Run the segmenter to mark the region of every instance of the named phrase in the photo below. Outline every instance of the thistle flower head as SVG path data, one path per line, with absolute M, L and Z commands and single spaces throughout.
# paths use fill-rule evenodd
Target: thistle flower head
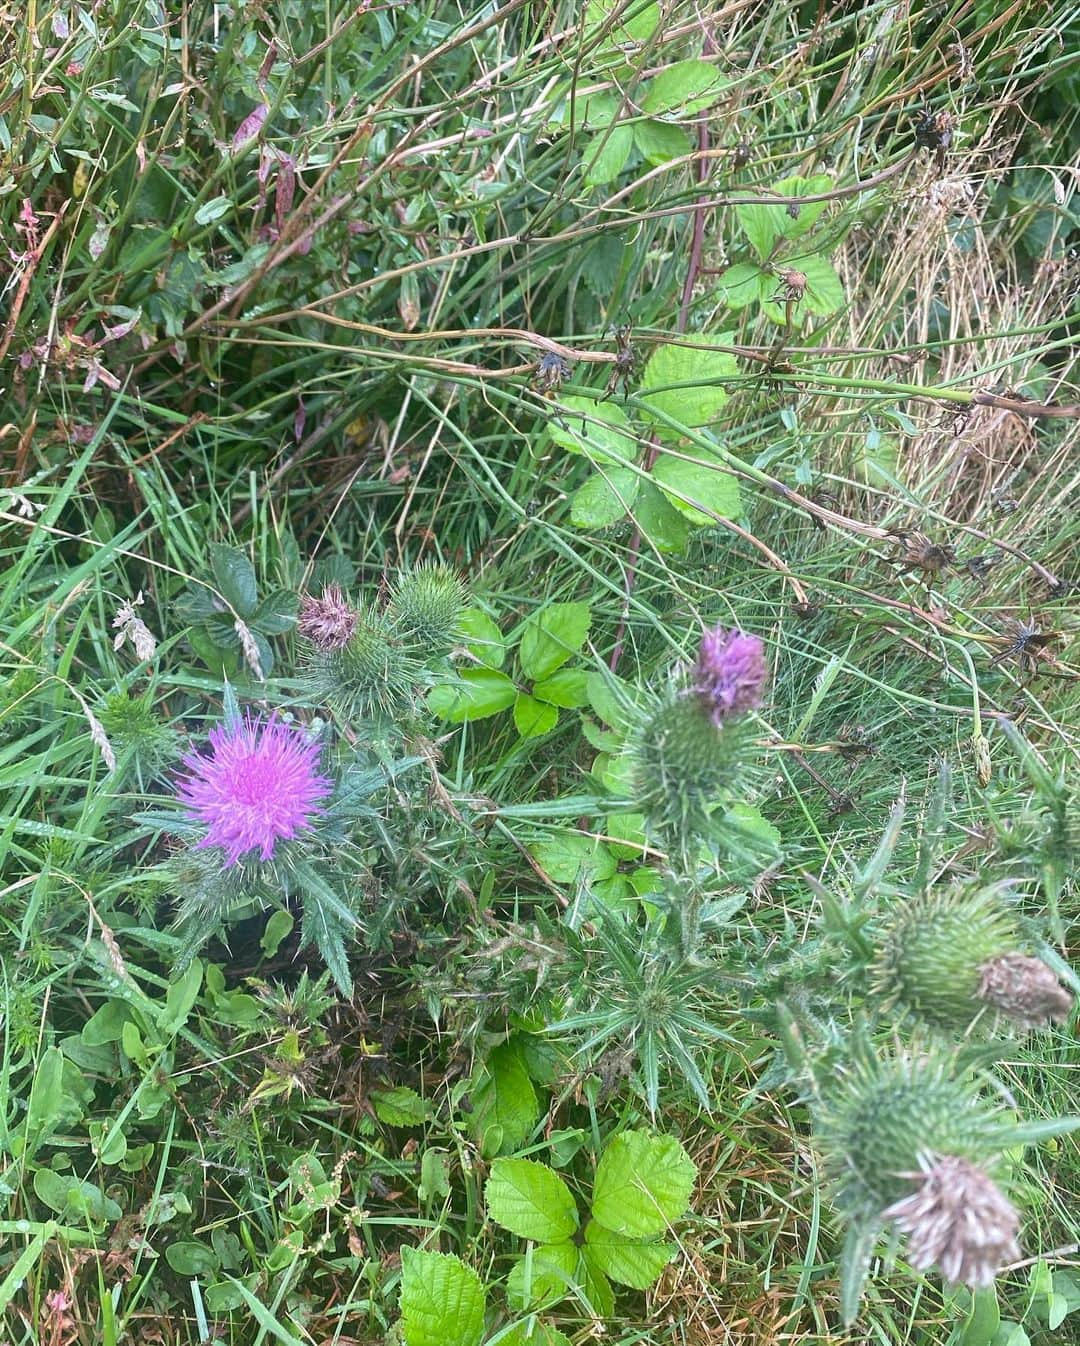
M 879 929 L 875 959 L 871 973 L 873 990 L 885 1010 L 899 1005 L 937 1027 L 965 1029 L 988 1005 L 979 992 L 983 967 L 991 961 L 1018 948 L 1021 941 L 1012 915 L 996 888 L 969 889 L 953 888 L 926 892 L 889 910 Z
M 759 707 L 767 674 L 762 640 L 755 636 L 717 626 L 703 635 L 692 677 L 693 689 L 707 710 L 714 724 L 718 727 L 731 717 Z
M 1047 1021 L 1061 1023 L 1067 1020 L 1074 1004 L 1072 994 L 1061 985 L 1053 971 L 1040 959 L 1021 953 L 1003 953 L 991 959 L 979 969 L 980 977 L 977 993 L 980 1000 L 1024 1028 L 1043 1028 Z
M 911 1193 L 910 1174 L 918 1170 L 922 1155 L 950 1155 L 976 1163 L 993 1159 L 1000 1152 L 1002 1129 L 993 1107 L 983 1096 L 978 1080 L 958 1067 L 951 1054 L 924 1054 L 911 1050 L 885 1056 L 867 1055 L 842 1070 L 820 1105 L 815 1126 L 816 1139 L 835 1184 L 837 1203 L 850 1218 L 878 1220 L 884 1210 Z
M 347 601 L 339 585 L 331 584 L 324 587 L 321 599 L 307 595 L 302 600 L 297 622 L 297 629 L 300 635 L 306 639 L 320 652 L 327 653 L 343 648 L 353 636 L 359 619 L 359 614 Z
M 900 1232 L 907 1235 L 907 1257 L 918 1272 L 937 1266 L 947 1282 L 976 1288 L 988 1288 L 1003 1265 L 1021 1256 L 1016 1237 L 1019 1221 L 1017 1210 L 981 1167 L 957 1156 L 934 1157 L 923 1155 L 918 1171 L 905 1175 L 915 1189 L 881 1212 L 881 1219 L 892 1222 Z
M 274 719 L 267 722 L 245 718 L 210 730 L 210 753 L 191 752 L 183 761 L 188 773 L 176 791 L 194 820 L 207 829 L 197 847 L 221 847 L 229 867 L 254 850 L 264 862 L 272 859 L 278 842 L 291 840 L 310 828 L 331 790 L 331 781 L 318 773 L 319 746 L 300 729 Z
M 465 589 L 460 579 L 447 567 L 440 565 L 421 565 L 398 576 L 395 582 L 387 610 L 387 617 L 396 636 L 429 657 L 444 653 L 454 640 L 465 599 Z

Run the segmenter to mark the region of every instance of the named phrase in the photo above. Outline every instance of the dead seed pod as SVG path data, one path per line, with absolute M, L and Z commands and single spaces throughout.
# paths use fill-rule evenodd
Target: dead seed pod
M 951 544 L 935 542 L 924 534 L 916 530 L 892 529 L 890 533 L 892 539 L 901 549 L 901 555 L 893 561 L 900 569 L 918 570 L 927 582 L 938 579 L 944 572 L 957 567 L 956 549 Z
M 532 387 L 545 395 L 556 392 L 571 375 L 571 365 L 562 356 L 554 352 L 545 352 L 537 363 L 532 378 Z

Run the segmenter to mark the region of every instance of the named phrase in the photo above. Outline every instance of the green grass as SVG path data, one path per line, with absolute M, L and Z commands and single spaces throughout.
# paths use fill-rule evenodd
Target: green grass
M 1066 966 L 1076 951 L 1075 852 L 1045 839 L 1048 804 L 1001 728 L 1012 720 L 1055 773 L 1076 770 L 1076 305 L 1079 31 L 1069 5 L 669 6 L 553 3 L 352 5 L 150 6 L 122 0 L 93 12 L 40 3 L 2 22 L 11 59 L 0 76 L 0 228 L 12 263 L 0 320 L 0 1323 L 5 1343 L 397 1341 L 403 1245 L 459 1255 L 489 1286 L 486 1342 L 510 1322 L 505 1280 L 521 1245 L 487 1217 L 483 1183 L 499 1150 L 557 1163 L 584 1210 L 596 1159 L 612 1134 L 646 1125 L 678 1136 L 699 1169 L 690 1212 L 672 1227 L 673 1260 L 650 1291 L 619 1290 L 605 1332 L 620 1345 L 774 1341 L 1021 1346 L 984 1325 L 991 1308 L 884 1261 L 876 1265 L 857 1328 L 839 1325 L 840 1227 L 816 1166 L 804 1089 L 778 1064 L 776 998 L 841 1033 L 865 1008 L 857 982 L 823 928 L 821 891 L 842 896 L 871 859 L 901 793 L 907 808 L 889 869 L 856 908 L 867 916 L 913 881 L 941 760 L 952 769 L 932 883 L 1009 880 L 1026 927 Z M 342 760 L 370 731 L 312 698 L 296 633 L 268 636 L 275 663 L 260 682 L 237 650 L 214 655 L 184 595 L 216 593 L 215 543 L 248 556 L 261 598 L 341 580 L 359 601 L 379 602 L 398 568 L 436 559 L 452 567 L 507 643 L 503 670 L 525 691 L 520 634 L 553 604 L 587 604 L 590 629 L 566 668 L 655 688 L 694 653 L 703 624 L 739 625 L 765 639 L 771 671 L 749 799 L 780 839 L 770 862 L 725 861 L 709 880 L 714 920 L 647 1025 L 634 978 L 668 957 L 630 882 L 662 867 L 658 851 L 614 850 L 616 883 L 554 863 L 567 834 L 608 839 L 620 816 L 597 755 L 616 747 L 595 703 L 564 707 L 550 732 L 523 738 L 510 709 L 461 725 L 419 715 L 407 732 L 423 763 L 385 789 L 342 853 L 364 932 L 350 947 L 354 997 L 337 996 L 296 930 L 253 905 L 203 948 L 188 983 L 170 840 L 139 817 L 162 808 L 181 757 L 221 716 L 227 695 L 327 725 Z M 1012 1175 L 1026 1264 L 1002 1274 L 994 1302 L 1036 1344 L 1077 1340 L 1074 1294 L 1080 1152 L 1067 1134 L 1030 1147 Z M 1002 1099 L 1027 1119 L 1075 1112 L 1077 1056 L 1068 1025 L 999 1042 Z M 533 1097 L 502 1145 L 486 1120 L 495 1066 L 522 1051 Z M 154 657 L 115 647 L 117 609 L 140 593 Z M 942 165 L 913 142 L 922 104 L 956 119 Z M 957 552 L 940 575 L 902 565 L 900 531 Z M 543 1317 L 577 1346 L 593 1337 L 589 1310 L 573 1296 Z M 658 1065 L 659 1108 L 649 1117 L 647 1028 L 688 1050 Z M 1010 650 L 1019 621 L 1050 637 L 1033 669 Z M 768 207 L 778 182 L 823 177 L 796 190 L 825 201 Z M 545 389 L 536 365 L 554 350 L 567 368 Z M 809 278 L 800 301 L 780 302 L 792 268 Z M 607 396 L 621 340 L 636 362 Z M 392 1109 L 395 1089 L 413 1090 L 407 1126 Z M 27 1154 L 27 1111 L 48 1124 Z M 703 1109 L 688 1072 L 702 1074 L 713 1106 Z

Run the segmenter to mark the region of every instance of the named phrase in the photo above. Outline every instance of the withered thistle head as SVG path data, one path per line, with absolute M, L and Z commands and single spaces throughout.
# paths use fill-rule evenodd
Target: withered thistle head
M 347 601 L 339 585 L 331 584 L 324 587 L 321 599 L 306 595 L 302 601 L 297 622 L 297 632 L 322 653 L 329 653 L 340 649 L 349 643 L 355 631 L 360 615 Z
M 990 1286 L 1001 1267 L 1020 1256 L 1016 1235 L 1020 1220 L 1016 1209 L 981 1167 L 958 1156 L 920 1157 L 919 1171 L 903 1175 L 914 1184 L 914 1190 L 882 1211 L 882 1219 L 892 1222 L 907 1238 L 907 1258 L 916 1270 L 925 1271 L 937 1265 L 946 1281 L 976 1289 Z
M 1012 952 L 999 955 L 983 965 L 977 994 L 980 999 L 1003 1015 L 1025 1028 L 1041 1028 L 1048 1022 L 1061 1023 L 1067 1020 L 1073 1006 L 1073 996 L 1060 983 L 1051 969 L 1041 959 L 1021 953 Z

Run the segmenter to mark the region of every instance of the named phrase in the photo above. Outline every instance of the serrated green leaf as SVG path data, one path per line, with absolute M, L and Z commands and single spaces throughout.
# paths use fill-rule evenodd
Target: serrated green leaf
M 503 1151 L 516 1149 L 527 1137 L 540 1115 L 540 1107 L 533 1084 L 516 1043 L 512 1041 L 498 1046 L 490 1052 L 483 1066 L 480 1081 L 473 1091 L 472 1126 L 483 1154 L 489 1156 Z
M 617 466 L 636 458 L 639 446 L 626 412 L 617 403 L 566 394 L 559 399 L 561 417 L 548 425 L 548 434 L 552 442 L 572 453 L 585 455 L 595 462 Z
M 841 282 L 834 268 L 827 258 L 817 255 L 810 255 L 784 261 L 784 269 L 790 269 L 803 274 L 806 279 L 806 286 L 796 312 L 805 311 L 817 316 L 828 316 L 842 309 L 846 303 L 846 296 Z M 782 298 L 777 298 L 778 291 L 783 288 L 779 279 L 767 292 L 762 311 L 775 322 L 785 322 L 785 305 Z
M 522 1312 L 559 1302 L 565 1298 L 577 1275 L 579 1255 L 577 1248 L 570 1240 L 558 1243 L 541 1245 L 515 1263 L 508 1276 L 506 1290 L 507 1300 L 511 1307 Z
M 596 838 L 574 831 L 562 830 L 553 833 L 544 841 L 535 843 L 529 848 L 537 862 L 554 882 L 565 885 L 574 884 L 586 872 L 593 881 L 610 877 L 616 871 L 617 863 L 606 847 Z
M 585 12 L 584 28 L 588 35 L 602 24 L 607 34 L 604 46 L 624 45 L 630 43 L 644 43 L 650 38 L 660 23 L 660 10 L 658 4 L 649 4 L 640 8 L 636 5 L 627 6 L 623 0 L 589 0 Z M 618 15 L 611 22 L 611 11 L 618 9 Z
M 578 1214 L 573 1196 L 563 1180 L 547 1165 L 528 1159 L 496 1159 L 484 1190 L 489 1217 L 498 1224 L 520 1237 L 543 1243 L 558 1243 L 569 1239 L 578 1228 Z
M 633 513 L 634 522 L 650 545 L 662 553 L 676 553 L 684 551 L 689 539 L 691 528 L 689 521 L 670 502 L 658 487 L 649 482 L 640 489 Z
M 665 1232 L 672 1222 L 685 1213 L 696 1177 L 696 1166 L 675 1137 L 636 1130 L 619 1133 L 607 1146 L 597 1168 L 592 1207 L 593 1217 L 609 1231 L 632 1238 L 646 1238 Z
M 777 289 L 777 278 L 754 263 L 742 262 L 727 268 L 718 279 L 714 292 L 716 298 L 723 301 L 731 310 L 738 310 L 757 301 L 764 303 Z
M 670 65 L 650 81 L 642 103 L 642 110 L 652 116 L 673 113 L 689 117 L 703 110 L 716 101 L 727 85 L 716 66 L 700 59 L 688 59 Z
M 558 722 L 558 709 L 553 705 L 541 701 L 526 693 L 519 693 L 514 705 L 514 721 L 520 737 L 524 739 L 541 736 L 551 731 Z
M 285 634 L 295 625 L 299 602 L 297 595 L 289 590 L 281 589 L 274 591 L 257 606 L 250 623 L 266 636 Z
M 605 527 L 622 520 L 633 507 L 642 483 L 641 474 L 631 468 L 611 468 L 591 475 L 572 495 L 570 517 L 576 527 L 592 529 Z
M 533 694 L 537 699 L 562 708 L 577 708 L 586 704 L 588 700 L 586 685 L 588 675 L 584 669 L 564 669 L 558 671 L 548 678 L 536 683 L 533 688 Z
M 722 466 L 719 459 L 705 450 L 694 446 L 682 457 L 663 452 L 653 468 L 653 478 L 664 491 L 669 502 L 695 526 L 704 526 L 715 522 L 713 515 L 734 519 L 743 512 L 738 480 Z
M 635 124 L 634 133 L 635 145 L 647 163 L 654 167 L 692 153 L 692 145 L 689 135 L 682 127 L 671 123 L 651 119 Z
M 478 1346 L 483 1337 L 486 1293 L 478 1275 L 455 1256 L 413 1249 L 406 1246 L 401 1249 L 401 1310 L 403 1335 L 406 1346 Z
M 496 670 L 486 669 L 469 669 L 462 672 L 455 681 L 437 685 L 427 695 L 427 706 L 433 713 L 454 724 L 476 721 L 492 716 L 513 705 L 517 695 L 517 690 L 512 680 Z
M 479 608 L 471 607 L 464 610 L 459 617 L 458 626 L 461 643 L 481 664 L 490 669 L 500 669 L 505 661 L 506 653 L 506 643 L 501 631 L 492 619 Z
M 756 204 L 736 205 L 735 213 L 742 230 L 762 261 L 770 260 L 774 246 L 779 239 L 792 239 L 802 236 L 810 229 L 825 209 L 828 203 L 823 201 L 798 204 L 798 198 L 828 192 L 832 186 L 832 180 L 825 174 L 810 179 L 794 176 L 776 183 L 771 190 L 780 195 L 792 198 L 792 205 L 762 205 Z
M 634 134 L 632 125 L 624 123 L 615 126 L 609 131 L 605 129 L 594 136 L 583 157 L 585 166 L 584 183 L 587 187 L 603 186 L 615 180 L 623 170 L 634 144 Z
M 591 617 L 589 606 L 581 602 L 558 602 L 547 604 L 531 615 L 524 625 L 518 651 L 519 662 L 523 675 L 533 682 L 544 680 L 580 651 L 588 635 Z
M 235 613 L 247 621 L 252 617 L 257 607 L 257 587 L 254 569 L 245 553 L 236 548 L 223 544 L 213 544 L 210 548 L 211 566 L 218 591 Z
M 679 344 L 670 343 L 659 346 L 645 365 L 640 396 L 646 415 L 653 408 L 681 424 L 691 428 L 706 425 L 716 419 L 728 396 L 724 382 L 737 378 L 739 372 L 735 357 L 728 352 L 712 348 L 732 344 L 732 333 L 723 333 L 714 337 L 701 334 L 682 337 Z
M 585 1228 L 586 1254 L 596 1266 L 611 1280 L 619 1284 L 641 1290 L 649 1288 L 656 1280 L 675 1253 L 675 1245 L 661 1242 L 643 1242 L 626 1238 L 605 1228 L 594 1219 L 589 1221 Z
M 522 1323 L 513 1324 L 509 1329 L 504 1329 L 498 1336 L 497 1346 L 571 1346 L 570 1340 L 559 1330 L 534 1318 Z
M 422 1125 L 431 1114 L 431 1104 L 414 1090 L 406 1086 L 398 1086 L 392 1089 L 372 1091 L 371 1098 L 376 1115 L 384 1124 L 399 1127 L 410 1127 Z

